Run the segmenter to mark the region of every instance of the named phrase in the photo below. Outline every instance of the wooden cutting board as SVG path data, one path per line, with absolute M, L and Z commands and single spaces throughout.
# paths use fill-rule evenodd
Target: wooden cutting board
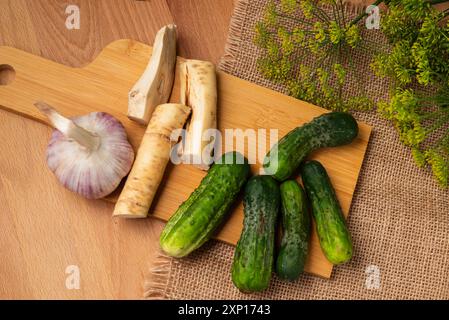
M 73 116 L 95 111 L 106 111 L 118 118 L 126 128 L 131 143 L 136 150 L 146 128 L 126 118 L 127 104 L 127 93 L 146 67 L 151 51 L 151 47 L 132 40 L 119 40 L 108 45 L 93 62 L 82 68 L 71 68 L 10 47 L 0 47 L 0 107 L 45 123 L 46 119 L 34 108 L 33 103 L 38 100 L 43 100 L 54 106 L 64 115 Z M 326 110 L 218 71 L 218 124 L 220 130 L 233 129 L 277 129 L 280 138 L 294 128 L 327 111 Z M 351 145 L 329 149 L 323 149 L 310 156 L 322 162 L 328 171 L 344 213 L 347 216 L 371 131 L 368 125 L 359 122 L 359 137 Z M 150 213 L 150 217 L 155 217 L 166 221 L 198 185 L 206 173 L 190 165 L 176 165 L 169 164 Z M 321 251 L 315 231 L 313 231 L 306 271 L 322 277 L 329 278 L 333 267 L 325 258 Z M 235 245 L 241 233 L 243 214 L 243 207 L 240 200 L 231 213 L 228 219 L 215 238 Z M 179 94 L 179 79 L 176 78 L 171 100 L 177 103 Z M 106 199 L 113 202 L 117 197 L 117 192 Z M 254 163 L 252 170 L 256 174 L 260 166 Z M 223 150 L 231 143 L 228 138 Z

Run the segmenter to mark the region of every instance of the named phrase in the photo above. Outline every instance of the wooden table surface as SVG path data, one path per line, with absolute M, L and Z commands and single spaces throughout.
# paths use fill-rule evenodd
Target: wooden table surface
M 53 175 L 46 167 L 45 152 L 51 130 L 46 126 L 13 114 L 0 110 L 0 260 L 0 298 L 6 299 L 63 298 L 141 298 L 143 282 L 158 246 L 158 237 L 163 225 L 160 221 L 150 218 L 145 221 L 111 219 L 113 206 L 106 202 L 85 200 L 61 187 Z M 205 59 L 217 63 L 223 53 L 230 18 L 233 8 L 233 0 L 70 0 L 0 0 L 0 45 L 12 46 L 70 66 L 81 66 L 92 60 L 105 45 L 116 39 L 129 38 L 152 44 L 156 32 L 163 25 L 174 22 L 178 26 L 179 36 L 178 47 L 179 55 L 189 58 Z M 65 10 L 69 4 L 79 5 L 81 22 L 80 30 L 68 30 L 65 26 L 66 17 Z M 67 266 L 78 265 L 80 273 L 80 289 L 66 289 Z M 63 250 L 68 242 L 72 247 L 71 251 Z M 33 221 L 46 220 L 37 226 Z

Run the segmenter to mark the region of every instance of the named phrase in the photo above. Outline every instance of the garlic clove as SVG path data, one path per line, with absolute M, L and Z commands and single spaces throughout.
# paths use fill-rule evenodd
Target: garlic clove
M 48 116 L 50 121 L 57 129 L 53 131 L 47 150 L 47 163 L 50 169 L 64 186 L 70 190 L 90 199 L 96 199 L 104 197 L 114 191 L 118 186 L 120 182 L 130 171 L 134 158 L 134 152 L 132 147 L 128 142 L 126 133 L 122 124 L 112 116 L 103 112 L 94 112 L 86 115 L 68 119 L 62 116 L 45 103 L 40 102 L 35 105 Z

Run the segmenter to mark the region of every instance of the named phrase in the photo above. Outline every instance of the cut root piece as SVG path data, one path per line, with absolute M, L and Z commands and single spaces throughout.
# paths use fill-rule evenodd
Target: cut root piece
M 165 26 L 159 30 L 155 38 L 151 57 L 145 71 L 129 93 L 128 98 L 128 117 L 133 120 L 144 124 L 148 124 L 155 107 L 163 103 L 168 102 L 172 89 L 174 78 L 176 59 L 176 26 L 172 24 Z
M 149 209 L 164 174 L 165 168 L 170 158 L 171 148 L 177 141 L 171 141 L 170 136 L 174 130 L 182 128 L 190 113 L 190 108 L 181 104 L 163 104 L 156 107 L 150 122 L 147 128 L 137 153 L 136 159 L 115 207 L 113 215 L 116 216 L 130 218 L 145 218 L 148 214 Z
M 183 144 L 182 156 L 185 163 L 191 163 L 203 170 L 207 170 L 213 161 L 211 156 L 215 139 L 215 132 L 217 125 L 217 87 L 215 67 L 212 63 L 204 61 L 194 60 L 187 60 L 181 64 L 180 78 L 181 84 L 181 91 L 180 95 L 182 104 L 186 105 L 192 108 L 192 115 L 187 127 L 185 138 Z

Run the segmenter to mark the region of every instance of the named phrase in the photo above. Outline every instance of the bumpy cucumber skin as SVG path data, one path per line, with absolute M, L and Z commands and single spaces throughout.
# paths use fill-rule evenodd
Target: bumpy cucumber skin
M 282 226 L 282 239 L 276 262 L 276 273 L 280 278 L 292 281 L 296 280 L 303 271 L 308 252 L 311 224 L 306 195 L 302 187 L 294 180 L 287 180 L 281 184 L 280 189 L 281 198 Z
M 235 250 L 234 259 L 232 269 L 232 281 L 239 290 L 243 292 L 249 292 L 262 291 L 268 288 L 271 277 L 274 259 L 275 232 L 277 216 L 279 211 L 280 201 L 280 196 L 279 187 L 276 181 L 269 176 L 255 176 L 250 179 L 245 187 L 244 204 L 244 215 L 243 230 Z
M 333 147 L 351 143 L 358 136 L 358 126 L 356 120 L 348 113 L 340 112 L 327 113 L 315 118 L 310 122 L 291 131 L 278 142 L 267 154 L 264 161 L 264 168 L 266 173 L 271 175 L 279 181 L 283 181 L 292 175 L 309 153 L 317 149 L 325 147 Z
M 184 257 L 199 247 L 208 240 L 216 229 L 221 223 L 240 190 L 246 181 L 250 173 L 250 167 L 246 158 L 238 152 L 230 152 L 223 155 L 220 162 L 213 165 L 203 179 L 198 187 L 180 207 L 176 211 L 167 223 L 160 236 L 160 244 L 161 248 L 167 255 L 175 257 Z
M 329 261 L 334 264 L 341 264 L 346 262 L 351 259 L 353 251 L 351 238 L 339 203 L 326 171 L 324 167 L 317 161 L 309 161 L 302 166 L 301 173 L 303 182 L 306 192 L 311 204 L 313 215 L 315 219 L 317 232 L 321 247 L 324 254 Z

